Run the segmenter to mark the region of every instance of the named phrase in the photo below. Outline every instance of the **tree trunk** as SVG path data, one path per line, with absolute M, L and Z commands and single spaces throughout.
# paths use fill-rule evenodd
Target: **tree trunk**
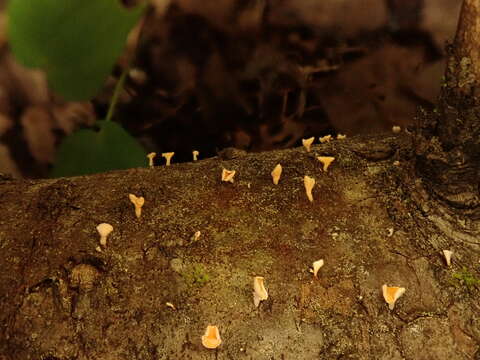
M 454 44 L 448 47 L 448 58 L 444 82 L 438 107 L 431 114 L 421 113 L 420 117 L 424 125 L 417 142 L 417 173 L 423 181 L 424 195 L 418 199 L 424 208 L 425 213 L 449 236 L 470 245 L 479 251 L 480 241 L 480 0 L 464 0 Z
M 480 308 L 478 303 L 477 254 L 440 233 L 420 211 L 411 196 L 415 181 L 411 138 L 407 134 L 392 138 L 382 136 L 339 140 L 313 147 L 309 154 L 303 148 L 246 155 L 230 160 L 214 158 L 193 163 L 108 173 L 85 177 L 53 180 L 0 182 L 0 268 L 0 360 L 175 359 L 353 359 L 466 360 L 480 357 Z M 203 348 L 201 338 L 208 324 L 217 325 L 223 342 L 217 350 Z M 381 295 L 383 284 L 407 289 L 391 311 Z M 268 297 L 256 309 L 253 299 L 253 276 L 264 276 Z M 115 227 L 101 251 L 96 226 L 106 221 Z M 146 197 L 140 218 L 136 217 L 128 193 Z M 307 199 L 303 184 L 304 174 L 316 178 L 312 203 Z M 326 173 L 317 159 L 318 155 L 333 155 L 336 159 Z M 221 168 L 236 170 L 234 183 L 220 182 Z M 279 185 L 274 185 L 270 173 L 278 162 L 284 166 Z M 453 265 L 448 268 L 441 252 L 447 249 L 454 251 Z M 325 261 L 316 278 L 308 271 L 319 258 Z

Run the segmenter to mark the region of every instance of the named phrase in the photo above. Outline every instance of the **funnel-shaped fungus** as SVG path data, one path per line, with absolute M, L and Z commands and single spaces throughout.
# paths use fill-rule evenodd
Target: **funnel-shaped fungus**
M 451 260 L 453 253 L 452 251 L 448 250 L 443 250 L 443 254 L 445 258 L 447 266 L 450 267 L 451 265 Z
M 312 190 L 315 184 L 315 179 L 308 176 L 305 176 L 304 179 L 304 184 L 306 192 L 306 194 L 310 202 L 313 202 L 313 199 Z
M 222 176 L 221 180 L 225 182 L 229 182 L 233 183 L 234 181 L 234 179 L 233 179 L 236 172 L 235 170 L 226 170 L 224 167 L 222 170 Z
M 310 152 L 311 145 L 313 144 L 315 138 L 313 137 L 306 139 L 302 139 L 302 143 L 305 148 L 308 151 L 306 152 Z
M 100 235 L 100 244 L 105 247 L 107 243 L 107 238 L 109 234 L 113 231 L 113 226 L 107 223 L 100 223 L 96 228 L 98 232 Z
M 191 241 L 196 242 L 194 241 L 198 241 L 201 235 L 201 231 L 196 231 L 193 235 L 192 234 Z
M 162 153 L 162 158 L 163 156 L 166 160 L 166 166 L 170 166 L 171 162 L 171 158 L 173 157 L 175 153 L 173 152 L 169 152 L 165 153 Z
M 154 167 L 154 163 L 153 160 L 156 156 L 156 153 L 154 152 L 152 152 L 148 154 L 147 157 L 149 160 L 149 167 L 152 168 Z
M 321 267 L 323 267 L 324 263 L 324 261 L 325 260 L 321 259 L 320 260 L 313 262 L 313 271 L 314 277 L 317 277 L 317 274 Z
M 400 133 L 401 129 L 401 127 L 396 125 L 392 127 L 392 129 L 393 133 Z
M 342 140 L 346 139 L 347 136 L 344 134 L 337 134 L 337 140 Z
M 193 161 L 197 161 L 198 159 L 199 151 L 195 150 L 193 152 L 192 150 L 193 157 Z
M 331 141 L 332 140 L 332 136 L 331 135 L 327 135 L 325 136 L 319 138 L 319 139 L 321 143 L 326 143 Z
M 142 206 L 143 206 L 145 201 L 144 198 L 145 197 L 137 197 L 133 194 L 129 194 L 129 198 L 132 203 L 134 204 L 135 208 L 135 213 L 137 218 L 140 218 L 141 214 Z
M 317 158 L 323 165 L 323 171 L 327 172 L 328 168 L 335 159 L 335 157 L 323 156 L 318 156 Z
M 265 288 L 264 283 L 264 277 L 256 276 L 254 279 L 253 283 L 254 291 L 253 295 L 254 297 L 254 303 L 255 307 L 258 307 L 260 302 L 268 299 L 268 294 Z
M 272 178 L 275 185 L 278 185 L 281 175 L 282 171 L 282 166 L 279 164 L 278 163 L 271 173 Z
M 406 289 L 401 287 L 390 287 L 386 285 L 383 285 L 382 288 L 383 296 L 385 300 L 389 305 L 390 310 L 394 310 L 395 303 L 404 293 Z
M 213 325 L 208 325 L 204 335 L 203 335 L 201 339 L 202 341 L 202 345 L 206 348 L 210 349 L 214 349 L 218 347 L 221 343 L 222 341 L 220 337 L 219 331 L 217 326 Z

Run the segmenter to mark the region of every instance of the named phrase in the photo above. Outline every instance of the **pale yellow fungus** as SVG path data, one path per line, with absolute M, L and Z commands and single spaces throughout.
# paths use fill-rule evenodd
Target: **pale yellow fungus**
M 282 166 L 279 164 L 278 163 L 271 173 L 272 178 L 275 185 L 278 185 L 282 172 Z
M 96 228 L 100 236 L 100 245 L 106 247 L 107 243 L 107 238 L 109 235 L 113 230 L 113 226 L 107 223 L 100 223 Z
M 392 129 L 393 133 L 400 133 L 401 129 L 401 127 L 396 125 L 392 127 Z
M 383 296 L 388 305 L 390 310 L 393 310 L 396 302 L 405 292 L 406 289 L 401 287 L 390 287 L 386 285 L 383 285 L 382 288 Z
M 202 345 L 206 348 L 210 349 L 214 349 L 218 347 L 221 344 L 222 340 L 221 340 L 218 327 L 214 325 L 208 325 L 204 335 L 203 335 L 201 339 L 202 341 Z
M 176 307 L 170 302 L 166 302 L 165 305 L 173 310 L 176 310 Z
M 225 182 L 229 182 L 233 183 L 234 182 L 234 178 L 236 171 L 234 170 L 228 170 L 224 168 L 222 170 L 222 175 L 221 180 Z
M 154 167 L 154 158 L 156 157 L 156 153 L 154 152 L 152 152 L 148 154 L 147 157 L 149 160 L 149 167 L 152 168 Z
M 447 266 L 450 267 L 451 265 L 451 260 L 453 253 L 452 251 L 448 250 L 443 250 L 443 254 L 445 258 Z
M 133 194 L 129 194 L 129 198 L 130 200 L 133 204 L 135 208 L 135 213 L 137 218 L 140 218 L 142 209 L 142 205 L 143 206 L 145 201 L 144 197 L 138 197 Z
M 323 171 L 327 172 L 328 169 L 331 164 L 335 159 L 335 157 L 323 156 L 318 156 L 317 158 L 323 165 Z
M 258 276 L 254 277 L 253 283 L 254 293 L 253 291 L 254 303 L 255 307 L 258 307 L 260 302 L 268 299 L 268 294 L 265 288 L 264 283 L 264 277 L 263 277 Z
M 305 176 L 304 179 L 304 184 L 306 192 L 306 194 L 310 202 L 313 202 L 313 199 L 312 190 L 315 184 L 315 179 L 308 176 Z
M 193 157 L 193 161 L 197 161 L 198 159 L 199 151 L 195 150 L 193 152 L 192 150 Z
M 393 162 L 394 167 L 395 166 L 399 166 L 400 165 L 400 161 L 396 160 Z
M 324 261 L 325 260 L 321 259 L 320 260 L 313 262 L 313 270 L 310 271 L 314 274 L 315 279 L 317 276 L 318 272 L 323 265 L 324 265 Z
M 163 156 L 166 160 L 166 166 L 170 166 L 172 157 L 173 157 L 175 153 L 173 152 L 168 152 L 166 153 L 162 153 L 162 158 Z
M 191 241 L 198 241 L 201 235 L 201 232 L 200 231 L 196 231 L 191 238 Z
M 347 135 L 343 134 L 337 134 L 337 140 L 343 140 L 347 138 Z
M 331 141 L 332 140 L 332 136 L 331 135 L 327 135 L 325 136 L 319 138 L 319 139 L 321 143 L 326 143 Z
M 302 143 L 305 148 L 308 151 L 306 152 L 310 152 L 311 146 L 316 138 L 312 137 L 307 139 L 302 139 Z

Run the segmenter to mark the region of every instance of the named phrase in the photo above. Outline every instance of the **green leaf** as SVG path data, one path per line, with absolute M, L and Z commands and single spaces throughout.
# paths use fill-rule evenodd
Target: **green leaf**
M 118 124 L 110 121 L 98 121 L 99 131 L 85 129 L 77 131 L 65 139 L 57 152 L 55 165 L 51 175 L 53 177 L 62 177 L 82 175 L 103 172 L 111 170 L 124 169 L 136 167 L 143 167 L 147 165 L 146 153 L 139 143 Z
M 125 46 L 126 39 L 129 32 L 141 16 L 145 6 L 139 6 L 132 10 L 128 10 L 120 5 L 119 0 L 10 0 L 8 6 L 9 25 L 8 30 L 12 50 L 17 59 L 26 66 L 44 69 L 47 73 L 50 86 L 67 100 L 86 100 L 94 96 L 99 91 Z

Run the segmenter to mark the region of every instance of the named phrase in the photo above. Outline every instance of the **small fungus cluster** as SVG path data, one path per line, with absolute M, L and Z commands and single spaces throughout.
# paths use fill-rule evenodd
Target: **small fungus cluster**
M 208 349 L 216 349 L 222 342 L 219 330 L 216 325 L 208 325 L 204 333 L 201 337 L 201 341 L 203 346 Z M 253 279 L 253 302 L 255 307 L 258 308 L 261 302 L 267 300 L 269 296 L 264 283 L 264 277 L 256 275 Z M 390 286 L 384 284 L 381 289 L 385 301 L 392 311 L 397 300 L 405 293 L 406 289 L 402 287 Z M 101 223 L 96 228 L 100 236 L 100 244 L 102 248 L 107 248 L 107 238 L 113 230 L 113 226 L 107 223 Z M 145 201 L 144 197 L 138 197 L 133 194 L 128 194 L 129 200 L 134 205 L 136 218 L 140 218 Z M 304 175 L 304 184 L 306 195 L 309 201 L 314 202 L 312 191 L 316 182 L 314 178 Z M 282 174 L 282 168 L 281 164 L 277 164 L 274 168 L 271 173 L 272 180 L 274 185 L 278 185 Z M 221 181 L 233 183 L 236 171 L 222 168 Z M 316 279 L 320 270 L 325 263 L 323 258 L 313 262 L 312 266 L 309 270 Z M 318 156 L 317 158 L 322 164 L 325 173 L 336 158 L 328 156 Z M 307 139 L 303 139 L 302 143 L 308 153 L 313 143 L 316 138 L 312 137 Z M 451 260 L 453 252 L 449 250 L 443 250 L 443 254 L 445 258 L 447 266 L 451 267 Z M 171 160 L 175 152 L 169 152 L 160 154 L 166 159 L 166 166 L 170 166 Z M 150 169 L 154 167 L 154 160 L 156 153 L 152 152 L 147 155 Z M 332 138 L 331 134 L 318 138 L 321 143 L 331 142 Z M 201 231 L 196 231 L 191 237 L 190 241 L 195 242 L 199 240 L 201 235 Z M 192 153 L 193 157 L 193 161 L 197 161 L 199 152 L 195 150 Z M 166 302 L 165 305 L 173 310 L 177 309 L 171 302 Z M 392 130 L 397 134 L 400 130 L 400 126 L 394 126 Z M 336 138 L 339 140 L 345 139 L 346 135 L 338 134 Z M 389 237 L 393 235 L 393 227 L 387 231 Z M 101 247 L 97 247 L 97 251 L 101 251 Z
M 160 155 L 166 159 L 166 166 L 170 166 L 171 164 L 171 160 L 175 153 L 173 152 L 165 152 Z M 158 155 L 154 152 L 152 152 L 147 155 L 147 157 L 149 161 L 149 167 L 152 168 L 154 167 L 154 158 Z M 192 153 L 193 157 L 193 161 L 198 161 L 199 151 L 193 149 Z
M 306 139 L 302 139 L 302 144 L 305 148 L 307 152 L 310 152 L 311 148 L 311 146 L 313 143 L 315 139 L 315 137 L 311 137 Z M 333 138 L 330 134 L 319 138 L 320 143 L 326 143 L 330 142 Z M 344 134 L 337 134 L 336 140 L 342 140 L 346 139 L 347 136 Z

